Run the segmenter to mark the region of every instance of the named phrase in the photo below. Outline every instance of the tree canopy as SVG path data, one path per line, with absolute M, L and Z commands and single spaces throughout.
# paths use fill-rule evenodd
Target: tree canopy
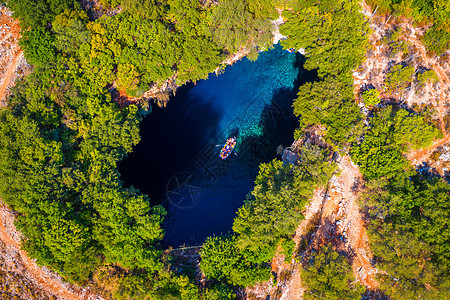
M 391 106 L 383 108 L 372 117 L 368 131 L 365 133 L 363 141 L 358 145 L 353 146 L 350 152 L 354 161 L 359 165 L 364 176 L 369 179 L 375 179 L 386 176 L 389 177 L 395 176 L 399 172 L 401 173 L 409 168 L 409 164 L 405 157 L 401 153 L 408 148 L 414 149 L 423 148 L 429 146 L 435 138 L 440 136 L 439 130 L 434 126 L 427 123 L 422 116 L 412 114 L 403 109 L 393 113 Z
M 281 26 L 280 30 L 283 35 L 288 36 L 288 39 L 282 41 L 282 45 L 286 48 L 292 48 L 297 49 L 304 48 L 306 53 L 306 59 L 305 68 L 310 69 L 318 69 L 319 76 L 344 74 L 349 75 L 348 72 L 356 68 L 363 58 L 366 51 L 367 40 L 369 31 L 369 27 L 363 15 L 359 13 L 359 2 L 342 0 L 334 1 L 319 1 L 308 0 L 295 2 L 294 9 L 284 11 L 283 16 L 287 21 Z
M 342 255 L 332 249 L 331 246 L 324 246 L 315 253 L 312 253 L 308 260 L 308 265 L 301 271 L 301 277 L 306 287 L 304 294 L 304 299 L 324 299 L 329 300 L 352 299 L 357 300 L 361 299 L 361 295 L 365 290 L 363 286 L 355 281 L 351 266 Z

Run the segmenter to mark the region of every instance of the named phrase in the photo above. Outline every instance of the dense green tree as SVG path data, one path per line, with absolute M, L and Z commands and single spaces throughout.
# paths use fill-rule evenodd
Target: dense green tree
M 14 17 L 19 19 L 21 23 L 21 27 L 26 30 L 30 28 L 32 29 L 45 26 L 53 21 L 54 17 L 62 13 L 67 9 L 76 9 L 80 8 L 79 2 L 72 0 L 9 0 L 8 5 L 14 13 L 13 14 Z
M 27 238 L 26 250 L 41 263 L 62 271 L 67 279 L 83 283 L 104 257 L 106 262 L 115 263 L 128 268 L 145 268 L 153 272 L 159 268 L 158 253 L 153 244 L 163 237 L 160 225 L 164 211 L 159 207 L 149 208 L 147 199 L 133 190 L 122 188 L 115 169 L 117 161 L 123 158 L 139 140 L 137 107 L 133 106 L 121 110 L 105 96 L 81 97 L 74 87 L 58 77 L 61 70 L 49 68 L 37 68 L 34 73 L 18 84 L 9 102 L 9 106 L 0 112 L 0 128 L 2 156 L 0 160 L 2 167 L 0 191 L 3 200 L 24 216 L 18 220 L 18 225 Z
M 168 0 L 120 0 L 120 3 L 124 10 L 128 13 L 136 16 L 140 19 L 158 19 L 162 17 L 167 7 L 166 4 Z
M 236 299 L 236 294 L 233 293 L 233 290 L 224 284 L 219 284 L 221 285 L 214 285 L 207 288 L 204 293 L 202 298 L 200 299 L 209 300 L 231 300 Z
M 280 243 L 281 245 L 282 253 L 283 253 L 285 257 L 284 261 L 288 263 L 290 263 L 293 257 L 294 252 L 296 245 L 296 243 L 290 238 L 286 238 L 288 239 L 282 239 Z
M 409 169 L 409 164 L 401 153 L 409 147 L 415 149 L 426 147 L 430 145 L 434 139 L 440 136 L 440 133 L 435 126 L 427 124 L 421 115 L 414 115 L 402 109 L 393 114 L 391 106 L 382 109 L 373 116 L 370 122 L 370 127 L 366 133 L 362 142 L 358 145 L 353 146 L 350 152 L 354 161 L 359 165 L 364 176 L 369 179 L 375 179 L 385 176 L 390 177 L 394 176 L 399 172 Z
M 53 47 L 54 40 L 54 36 L 48 31 L 42 27 L 37 27 L 22 33 L 23 37 L 20 41 L 20 46 L 24 49 L 25 57 L 29 63 L 38 66 L 44 66 L 55 62 L 56 59 L 55 50 Z
M 347 261 L 345 257 L 340 255 L 329 246 L 324 246 L 316 252 L 318 253 L 313 252 L 309 258 L 306 266 L 301 272 L 302 283 L 307 287 L 304 293 L 304 299 L 317 299 L 336 300 L 353 299 L 357 300 L 361 299 L 361 295 L 364 291 L 364 287 L 360 284 L 355 282 L 351 266 Z
M 155 206 L 150 209 L 148 202 L 149 201 L 132 189 L 120 191 L 117 187 L 106 188 L 104 185 L 93 190 L 83 192 L 83 202 L 92 205 L 98 215 L 98 219 L 94 222 L 93 233 L 94 237 L 103 247 L 102 252 L 107 263 L 116 263 L 128 269 L 141 268 L 151 271 L 155 271 L 161 268 L 158 258 L 160 254 L 154 247 L 154 243 L 162 238 L 162 231 L 160 224 L 165 213 L 163 207 Z
M 282 13 L 286 21 L 280 28 L 282 34 L 290 38 L 282 41 L 282 45 L 286 48 L 292 48 L 297 49 L 304 48 L 306 52 L 306 58 L 305 67 L 308 69 L 318 69 L 319 76 L 346 74 L 357 66 L 363 59 L 366 49 L 369 27 L 362 14 L 356 13 L 360 10 L 358 1 L 343 1 L 345 0 L 333 1 L 329 0 L 319 2 L 311 0 L 305 1 L 297 1 L 294 10 L 287 10 Z
M 205 39 L 198 39 L 190 37 L 183 41 L 182 51 L 182 59 L 177 66 L 177 80 L 184 82 L 188 80 L 196 81 L 200 79 L 206 79 L 209 73 L 213 72 L 222 61 L 225 58 L 220 48 L 216 44 L 209 40 Z
M 211 17 L 209 21 L 213 39 L 217 44 L 227 49 L 231 54 L 243 48 L 250 50 L 257 46 L 265 50 L 272 45 L 272 36 L 271 32 L 272 26 L 270 19 L 266 17 L 256 17 L 250 12 L 246 10 L 248 1 L 236 0 L 222 0 L 212 11 Z
M 354 102 L 351 86 L 340 80 L 328 77 L 324 80 L 319 82 L 307 83 L 301 86 L 298 93 L 298 97 L 293 104 L 294 108 L 294 114 L 300 117 L 301 128 L 305 128 L 314 124 L 320 124 L 326 127 L 325 137 L 329 143 L 336 144 L 350 142 L 361 133 L 362 125 L 362 115 L 358 107 Z
M 38 263 L 51 265 L 63 269 L 70 280 L 84 281 L 98 262 L 98 252 L 93 249 L 94 244 L 90 236 L 89 221 L 76 213 L 75 203 L 71 203 L 67 197 L 74 197 L 59 176 L 64 163 L 64 154 L 60 142 L 45 139 L 40 133 L 36 122 L 26 117 L 15 117 L 10 110 L 0 112 L 0 130 L 2 154 L 0 160 L 2 180 L 0 184 L 0 192 L 4 201 L 27 217 L 18 219 L 17 225 L 27 238 L 25 246 L 32 256 L 38 258 Z
M 208 35 L 208 30 L 206 21 L 208 12 L 201 4 L 200 1 L 194 0 L 168 0 L 169 9 L 166 15 L 166 17 L 173 25 L 177 31 L 181 32 L 186 35 L 191 36 L 201 36 Z
M 393 139 L 392 133 L 393 121 L 391 115 L 390 117 L 391 110 L 387 109 L 373 117 L 371 121 L 371 126 L 369 130 L 364 136 L 363 142 L 359 145 L 353 146 L 350 151 L 352 158 L 360 167 L 361 171 L 366 178 L 373 179 L 385 176 L 393 176 L 402 171 L 408 168 L 408 164 L 406 160 L 402 155 L 401 151 Z
M 450 210 L 449 192 L 450 188 L 448 184 L 439 179 L 427 179 L 420 176 L 408 177 L 398 176 L 395 180 L 387 181 L 376 181 L 371 183 L 361 199 L 362 204 L 370 219 L 369 228 L 369 235 L 371 242 L 371 248 L 375 256 L 375 261 L 378 268 L 386 272 L 378 275 L 383 290 L 394 299 L 413 298 L 433 299 L 443 297 L 450 291 L 448 270 L 450 266 L 450 258 L 448 222 Z
M 239 249 L 236 245 L 236 236 L 224 237 L 214 237 L 208 237 L 204 244 L 200 253 L 202 259 L 200 266 L 202 272 L 207 278 L 220 280 L 232 285 L 249 286 L 261 281 L 265 281 L 269 279 L 271 275 L 270 268 L 267 266 L 258 264 L 248 260 L 249 255 L 246 250 Z
M 57 49 L 65 53 L 75 54 L 79 48 L 83 43 L 89 43 L 90 39 L 90 34 L 86 26 L 87 21 L 89 20 L 86 12 L 79 10 L 65 10 L 63 13 L 55 17 L 55 19 L 52 24 L 52 29 L 55 34 L 55 38 L 54 45 Z
M 194 300 L 199 299 L 198 288 L 191 282 L 187 276 L 175 274 L 166 268 L 164 268 L 155 273 L 152 273 L 144 271 L 137 272 L 134 274 L 128 274 L 119 278 L 119 286 L 113 295 L 115 299 L 125 300 L 130 299 L 180 300 Z
M 434 139 L 442 136 L 442 135 L 435 125 L 429 124 L 425 121 L 423 116 L 419 114 L 413 114 L 401 109 L 402 110 L 397 111 L 394 118 L 393 139 L 399 145 L 408 145 L 412 149 L 417 150 L 415 149 L 425 148 L 432 144 Z
M 334 166 L 329 164 L 327 152 L 313 145 L 305 145 L 302 150 L 300 157 L 300 166 L 293 168 L 287 165 L 283 166 L 281 161 L 275 160 L 270 163 L 260 165 L 260 170 L 255 182 L 255 187 L 244 204 L 239 210 L 233 224 L 233 229 L 237 236 L 236 242 L 240 249 L 247 249 L 259 255 L 253 258 L 256 262 L 262 262 L 270 260 L 278 245 L 279 239 L 291 236 L 303 217 L 302 212 L 306 203 L 313 193 L 315 186 L 325 184 L 335 170 Z
M 128 91 L 132 91 L 136 89 L 139 82 L 139 76 L 140 74 L 136 71 L 136 67 L 132 64 L 128 63 L 124 64 L 120 64 L 118 67 L 117 76 L 117 87 L 122 90 Z
M 248 10 L 257 17 L 265 18 L 269 18 L 274 20 L 278 18 L 278 15 L 276 10 L 275 9 L 277 6 L 274 0 L 248 0 Z
M 444 23 L 441 25 L 436 25 L 432 27 L 425 33 L 423 37 L 423 41 L 426 46 L 428 50 L 438 55 L 440 55 L 445 51 L 450 48 L 450 32 L 448 23 Z
M 371 90 L 364 91 L 362 95 L 364 102 L 367 106 L 374 106 L 380 103 L 380 98 L 379 100 L 380 94 L 376 89 L 369 89 Z

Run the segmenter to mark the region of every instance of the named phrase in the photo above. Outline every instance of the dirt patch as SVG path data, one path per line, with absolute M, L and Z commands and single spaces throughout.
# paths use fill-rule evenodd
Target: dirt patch
M 332 243 L 335 248 L 342 253 L 345 253 L 347 257 L 352 263 L 354 274 L 357 280 L 371 290 L 375 289 L 379 286 L 374 277 L 377 271 L 371 264 L 372 255 L 370 250 L 365 226 L 357 203 L 356 203 L 359 193 L 359 188 L 363 183 L 361 174 L 357 166 L 353 164 L 347 155 L 340 159 L 338 165 L 341 173 L 338 177 L 334 177 L 330 180 L 328 192 L 324 198 L 320 225 L 311 244 L 314 247 L 320 247 L 328 243 Z
M 315 220 L 318 215 L 320 219 L 320 213 L 323 207 L 323 203 L 326 196 L 326 189 L 320 188 L 315 190 L 314 195 L 306 208 L 305 219 L 301 222 L 296 231 L 294 238 L 294 240 L 297 246 L 297 252 L 302 250 L 306 246 L 301 244 L 308 241 L 308 235 L 314 233 L 317 229 Z M 294 261 L 293 269 L 291 279 L 286 285 L 286 288 L 280 298 L 284 300 L 293 299 L 302 299 L 305 288 L 302 286 L 300 273 L 301 271 L 301 264 Z
M 371 87 L 377 89 L 381 94 L 382 101 L 399 105 L 410 107 L 414 105 L 430 106 L 436 108 L 436 113 L 433 117 L 446 135 L 446 129 L 442 120 L 447 114 L 447 106 L 450 93 L 450 84 L 447 74 L 450 74 L 450 64 L 437 57 L 431 57 L 418 37 L 426 31 L 427 26 L 419 27 L 414 27 L 411 20 L 388 15 L 373 15 L 371 9 L 365 2 L 361 2 L 363 14 L 371 17 L 369 25 L 371 30 L 369 38 L 370 49 L 368 49 L 364 62 L 353 72 L 355 97 L 360 98 L 360 92 Z M 389 91 L 385 89 L 385 76 L 391 67 L 399 64 L 413 66 L 416 72 L 406 88 Z M 418 82 L 415 75 L 419 72 L 423 72 L 427 70 L 432 70 L 438 75 L 439 83 L 427 82 Z M 389 42 L 389 36 L 395 32 L 399 33 L 399 40 L 395 42 Z M 404 43 L 400 48 L 399 43 Z M 392 47 L 395 43 L 398 47 Z
M 8 93 L 8 89 L 14 84 L 16 78 L 24 74 L 30 67 L 26 62 L 23 56 L 23 53 L 18 44 L 20 37 L 20 29 L 19 22 L 11 17 L 11 12 L 5 8 L 0 9 L 0 55 L 1 59 L 0 64 L 0 106 L 5 105 L 4 101 Z
M 334 176 L 330 179 L 327 189 L 317 189 L 306 210 L 304 219 L 297 229 L 294 239 L 297 245 L 297 260 L 290 266 L 291 272 L 290 279 L 283 284 L 284 288 L 281 294 L 273 299 L 290 300 L 301 299 L 305 289 L 301 282 L 301 263 L 302 257 L 307 257 L 312 249 L 331 243 L 340 253 L 345 254 L 352 263 L 353 272 L 357 281 L 366 286 L 369 291 L 374 291 L 379 287 L 374 275 L 379 271 L 371 265 L 372 254 L 369 247 L 368 238 L 359 208 L 356 202 L 359 192 L 359 188 L 362 184 L 362 176 L 357 166 L 353 164 L 348 156 L 343 156 L 338 163 L 340 176 Z

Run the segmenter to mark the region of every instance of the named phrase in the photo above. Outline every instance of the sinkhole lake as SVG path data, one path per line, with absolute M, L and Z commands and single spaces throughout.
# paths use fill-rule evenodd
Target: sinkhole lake
M 279 145 L 288 146 L 293 142 L 293 131 L 299 125 L 292 113 L 292 102 L 300 85 L 315 78 L 314 72 L 305 71 L 302 67 L 303 58 L 299 53 L 291 54 L 277 45 L 274 49 L 261 53 L 256 61 L 252 62 L 245 58 L 226 68 L 221 75 L 210 74 L 209 79 L 186 85 L 178 89 L 175 95 L 169 102 L 166 108 L 160 108 L 153 104 L 153 111 L 141 123 L 141 140 L 132 153 L 119 164 L 119 169 L 126 186 L 134 186 L 150 196 L 153 204 L 163 203 L 168 212 L 164 226 L 165 232 L 164 245 L 177 247 L 183 244 L 190 245 L 199 245 L 210 235 L 231 232 L 233 220 L 237 211 L 253 187 L 259 163 L 269 161 L 277 156 L 276 150 Z M 225 162 L 219 158 L 220 146 L 231 136 L 237 136 L 236 155 L 232 154 Z

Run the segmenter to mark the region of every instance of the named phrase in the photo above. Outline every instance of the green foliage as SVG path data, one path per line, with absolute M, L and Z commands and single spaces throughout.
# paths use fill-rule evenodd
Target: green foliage
M 9 100 L 9 106 L 0 112 L 0 130 L 2 155 L 0 159 L 1 171 L 0 193 L 5 202 L 21 213 L 22 217 L 18 219 L 18 226 L 27 238 L 25 247 L 38 262 L 62 271 L 62 275 L 71 281 L 85 282 L 91 273 L 103 260 L 129 268 L 143 268 L 153 271 L 159 268 L 158 253 L 153 245 L 163 236 L 160 226 L 164 212 L 161 207 L 149 208 L 148 199 L 132 189 L 124 189 L 118 178 L 116 163 L 126 155 L 139 140 L 139 119 L 135 105 L 121 110 L 106 95 L 84 94 L 70 83 L 70 77 L 63 81 L 64 69 L 36 68 L 34 73 L 18 84 Z
M 54 37 L 52 34 L 42 27 L 37 27 L 37 28 L 26 31 L 22 33 L 23 37 L 20 41 L 20 46 L 24 49 L 25 57 L 29 63 L 38 66 L 44 66 L 55 61 L 56 57 L 54 47 L 53 49 Z
M 200 1 L 190 0 L 168 0 L 169 10 L 165 16 L 173 25 L 177 31 L 181 32 L 186 35 L 193 36 L 198 36 L 207 35 L 208 29 L 205 20 L 208 14 L 207 10 L 201 5 Z
M 422 116 L 409 113 L 404 110 L 400 110 L 393 114 L 391 106 L 383 109 L 373 116 L 370 127 L 361 144 L 353 146 L 350 152 L 354 161 L 359 165 L 364 176 L 369 179 L 376 179 L 384 176 L 391 177 L 408 169 L 409 164 L 406 159 L 402 156 L 402 151 L 406 150 L 407 146 L 413 149 L 425 148 L 429 146 L 435 138 L 441 137 L 441 134 L 436 127 L 427 123 Z
M 390 109 L 385 109 L 371 119 L 371 126 L 368 132 L 365 134 L 363 142 L 359 145 L 353 146 L 350 151 L 352 158 L 360 167 L 360 169 L 364 176 L 369 179 L 373 179 L 385 176 L 392 176 L 408 168 L 408 163 L 401 153 L 401 151 L 393 138 L 392 129 L 393 131 L 393 121 L 390 115 L 391 111 Z
M 136 16 L 140 19 L 159 19 L 163 14 L 166 7 L 166 0 L 120 0 L 120 3 L 124 10 L 126 12 L 132 15 Z M 114 1 L 111 1 L 111 4 L 114 4 Z
M 86 12 L 78 10 L 65 10 L 65 12 L 55 17 L 55 19 L 52 24 L 52 28 L 55 35 L 55 40 L 54 44 L 55 48 L 65 53 L 75 54 L 79 48 L 83 43 L 89 43 L 90 39 L 90 34 L 86 26 L 88 19 Z
M 74 0 L 9 0 L 8 5 L 14 13 L 12 17 L 20 19 L 21 27 L 26 30 L 30 28 L 32 29 L 45 26 L 53 21 L 54 17 L 62 13 L 67 9 L 77 9 L 81 7 L 78 2 Z
M 307 288 L 304 294 L 304 299 L 325 299 L 329 300 L 336 299 L 353 299 L 357 300 L 361 299 L 361 295 L 364 291 L 364 287 L 358 283 L 355 283 L 351 265 L 347 262 L 346 258 L 340 255 L 329 246 L 324 246 L 316 253 L 311 254 L 307 264 L 301 273 L 302 282 L 305 284 Z
M 442 53 L 450 48 L 450 32 L 448 22 L 441 25 L 436 25 L 431 28 L 425 33 L 423 37 L 423 41 L 429 51 L 433 52 L 438 55 L 441 55 Z
M 396 114 L 394 118 L 394 125 L 393 138 L 396 143 L 401 146 L 407 144 L 410 148 L 414 150 L 427 147 L 431 145 L 434 139 L 443 136 L 440 132 L 436 127 L 425 122 L 423 116 L 419 115 L 415 115 L 410 113 L 405 110 L 399 110 Z
M 407 145 L 413 149 L 423 148 L 429 146 L 435 138 L 439 137 L 440 134 L 436 127 L 426 123 L 422 116 L 411 114 L 404 110 L 400 110 L 394 114 L 390 106 L 383 109 L 372 118 L 369 130 L 365 135 L 362 143 L 358 145 L 353 146 L 350 152 L 354 161 L 359 165 L 364 176 L 369 179 L 374 179 L 385 176 L 391 177 L 408 169 L 409 162 L 402 156 L 402 152 Z
M 233 224 L 233 229 L 238 235 L 237 244 L 242 249 L 249 249 L 250 251 L 262 254 L 258 261 L 269 261 L 273 256 L 278 242 L 280 238 L 291 235 L 303 217 L 301 211 L 312 191 L 308 187 L 308 183 L 296 182 L 301 175 L 299 170 L 291 171 L 290 166 L 282 167 L 282 161 L 273 160 L 270 164 L 264 164 L 260 165 L 260 172 L 255 182 L 256 185 L 251 195 L 243 206 L 239 210 Z M 300 197 L 302 192 L 305 193 L 305 197 Z
M 211 41 L 206 39 L 199 39 L 192 37 L 190 37 L 183 41 L 183 45 L 182 52 L 183 58 L 177 66 L 177 79 L 183 82 L 189 80 L 196 81 L 200 79 L 206 79 L 211 72 L 222 62 L 224 57 L 221 53 L 221 49 Z
M 298 1 L 293 11 L 283 11 L 283 17 L 287 20 L 280 28 L 282 34 L 289 37 L 289 38 L 281 42 L 285 48 L 294 48 L 296 49 L 305 48 L 307 61 L 304 66 L 308 69 L 318 69 L 319 76 L 346 74 L 360 64 L 364 56 L 366 49 L 369 27 L 363 15 L 359 13 L 359 1 L 316 1 L 308 0 L 306 1 Z
M 249 251 L 239 249 L 236 245 L 236 236 L 226 237 L 214 237 L 208 237 L 204 244 L 200 253 L 202 260 L 200 264 L 200 268 L 205 276 L 210 279 L 215 279 L 226 282 L 232 285 L 249 286 L 261 281 L 265 281 L 269 279 L 271 275 L 269 266 L 261 265 L 250 261 L 246 258 L 254 254 L 252 253 L 243 253 Z
M 403 90 L 414 80 L 413 77 L 415 71 L 413 66 L 409 66 L 395 65 L 390 69 L 386 75 L 385 88 L 392 92 L 396 90 Z
M 126 300 L 127 299 L 144 299 L 167 300 L 192 300 L 199 299 L 198 288 L 191 282 L 187 276 L 179 275 L 172 273 L 166 268 L 164 268 L 155 273 L 151 273 L 144 271 L 137 272 L 134 274 L 126 274 L 126 276 L 119 277 L 119 286 L 114 293 L 114 299 Z
M 259 18 L 259 17 L 264 18 L 269 18 L 274 20 L 278 18 L 278 14 L 276 10 L 275 11 L 275 7 L 278 7 L 276 1 L 272 0 L 248 0 L 248 10 L 254 15 Z
M 301 128 L 305 128 L 314 124 L 320 124 L 326 126 L 326 138 L 328 142 L 336 145 L 340 143 L 345 143 L 350 142 L 361 133 L 362 116 L 358 107 L 353 100 L 353 95 L 351 85 L 345 83 L 338 79 L 327 77 L 325 80 L 312 83 L 307 83 L 301 86 L 298 93 L 298 97 L 293 104 L 294 108 L 294 114 L 300 117 Z
M 135 90 L 137 87 L 138 82 L 139 84 L 139 74 L 136 70 L 135 66 L 129 63 L 125 63 L 127 64 L 121 64 L 118 66 L 117 77 L 117 85 L 119 89 L 124 90 Z
M 336 168 L 328 163 L 328 153 L 316 146 L 308 145 L 302 149 L 300 166 L 293 168 L 287 165 L 283 166 L 281 161 L 275 160 L 267 164 L 261 164 L 259 173 L 255 181 L 255 187 L 245 203 L 239 210 L 233 224 L 233 229 L 237 236 L 237 244 L 240 249 L 247 249 L 252 252 L 260 254 L 252 259 L 256 262 L 262 262 L 270 260 L 273 256 L 280 239 L 290 237 L 294 232 L 299 223 L 303 218 L 302 212 L 308 200 L 312 195 L 316 185 L 326 183 Z
M 264 17 L 255 17 L 251 12 L 247 11 L 248 1 L 236 0 L 222 0 L 212 11 L 209 22 L 213 40 L 219 45 L 223 47 L 231 53 L 233 53 L 244 47 L 250 50 L 257 46 L 266 49 L 272 45 L 271 23 L 269 19 Z
M 84 193 L 84 202 L 91 203 L 96 211 L 98 218 L 94 223 L 93 233 L 94 237 L 103 248 L 103 254 L 107 263 L 116 263 L 123 267 L 130 269 L 143 268 L 150 271 L 156 271 L 161 267 L 158 261 L 160 252 L 152 245 L 162 238 L 162 230 L 160 224 L 165 213 L 164 209 L 158 205 L 150 209 L 148 199 L 131 189 L 121 191 L 118 187 L 112 188 L 98 187 L 97 190 L 90 191 Z M 103 195 L 102 201 L 97 200 Z
M 284 255 L 285 255 L 285 262 L 289 263 L 291 262 L 293 257 L 293 253 L 295 249 L 296 244 L 295 243 L 292 239 L 288 238 L 286 239 L 282 239 L 280 243 L 281 243 L 282 250 Z
M 417 76 L 417 81 L 422 84 L 426 82 L 437 83 L 439 80 L 439 78 L 434 70 L 428 70 L 422 73 L 419 72 Z
M 294 187 L 301 185 L 300 180 L 312 180 L 313 184 L 320 186 L 325 186 L 333 174 L 336 170 L 336 165 L 330 162 L 330 152 L 312 144 L 306 143 L 301 149 L 299 158 L 300 162 L 299 167 L 304 174 L 303 177 L 295 178 L 300 182 L 294 184 Z M 312 189 L 316 189 L 313 186 Z
M 224 284 L 219 284 L 221 285 L 214 285 L 206 289 L 206 290 L 203 295 L 202 300 L 231 300 L 236 299 L 236 294 L 233 293 L 233 290 Z
M 450 291 L 448 270 L 450 266 L 450 236 L 447 229 L 450 210 L 449 201 L 450 185 L 439 179 L 428 179 L 418 176 L 408 178 L 400 176 L 388 182 L 374 182 L 363 196 L 361 201 L 370 218 L 369 235 L 371 242 L 371 248 L 374 254 L 377 267 L 385 272 L 378 275 L 381 288 L 393 299 L 415 298 L 434 299 L 445 297 Z
M 380 103 L 380 98 L 379 100 L 380 95 L 379 91 L 375 89 L 369 89 L 371 90 L 364 91 L 362 95 L 364 102 L 367 106 L 374 106 Z

